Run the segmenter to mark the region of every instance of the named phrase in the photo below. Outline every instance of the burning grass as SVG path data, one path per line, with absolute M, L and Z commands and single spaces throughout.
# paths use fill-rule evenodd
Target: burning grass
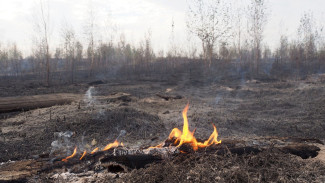
M 119 146 L 124 146 L 123 143 L 121 143 L 116 140 L 112 143 L 110 143 L 106 145 L 102 150 L 101 148 L 101 151 L 105 151 L 115 148 Z M 77 154 L 77 147 L 75 147 L 72 154 L 69 156 L 61 160 L 64 162 L 68 162 L 68 159 L 70 159 L 76 156 Z M 87 151 L 85 150 L 84 149 L 83 153 L 80 154 L 80 156 L 79 160 L 81 160 L 87 155 Z M 90 154 L 94 154 L 98 152 L 100 149 L 97 147 L 91 151 Z
M 188 144 L 195 151 L 196 151 L 200 148 L 204 148 L 208 147 L 212 145 L 216 145 L 221 143 L 221 140 L 218 140 L 218 133 L 216 128 L 213 124 L 214 131 L 213 132 L 207 140 L 203 142 L 199 142 L 195 137 L 194 135 L 195 129 L 192 133 L 189 129 L 189 125 L 187 116 L 187 112 L 189 108 L 189 104 L 187 104 L 185 108 L 183 110 L 182 114 L 184 122 L 183 127 L 183 131 L 181 131 L 177 128 L 174 128 L 171 132 L 168 138 L 168 141 L 173 143 L 170 145 L 174 145 L 178 147 L 178 148 L 183 147 Z M 90 154 L 94 154 L 98 152 L 99 151 L 106 151 L 110 149 L 115 148 L 119 146 L 124 146 L 122 142 L 120 143 L 117 139 L 112 143 L 107 144 L 104 148 L 100 149 L 97 147 L 90 151 Z M 74 158 L 77 154 L 78 149 L 75 147 L 72 154 L 63 159 L 61 160 L 68 163 L 68 159 Z M 85 149 L 80 155 L 79 160 L 81 160 L 87 155 L 87 151 Z M 161 148 L 165 145 L 163 143 L 153 147 L 149 147 L 149 149 L 154 148 Z M 189 150 L 186 150 L 186 151 L 180 150 L 180 152 L 184 153 Z

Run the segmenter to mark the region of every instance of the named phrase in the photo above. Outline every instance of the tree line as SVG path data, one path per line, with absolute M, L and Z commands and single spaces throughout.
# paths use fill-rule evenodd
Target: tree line
M 5 46 L 0 44 L 0 69 L 1 77 L 19 78 L 23 79 L 29 76 L 43 79 L 47 86 L 56 83 L 74 83 L 81 78 L 93 78 L 113 76 L 135 78 L 152 76 L 152 74 L 169 74 L 188 62 L 202 63 L 207 69 L 211 67 L 221 67 L 221 62 L 244 70 L 252 75 L 266 74 L 282 78 L 325 72 L 325 43 L 323 39 L 323 28 L 317 26 L 312 12 L 306 12 L 302 15 L 297 32 L 299 37 L 289 40 L 288 35 L 280 35 L 278 47 L 272 51 L 264 40 L 265 27 L 268 21 L 270 14 L 265 0 L 250 0 L 250 3 L 242 7 L 233 8 L 233 5 L 224 0 L 191 0 L 188 6 L 186 25 L 192 35 L 200 40 L 201 46 L 196 46 L 189 49 L 178 47 L 172 42 L 168 51 L 156 51 L 152 48 L 151 31 L 147 32 L 141 42 L 135 46 L 128 42 L 122 34 L 117 43 L 112 40 L 96 40 L 94 11 L 90 11 L 86 29 L 87 44 L 83 44 L 77 37 L 73 28 L 67 24 L 61 30 L 61 45 L 55 49 L 51 47 L 49 30 L 50 20 L 46 3 L 40 0 L 40 12 L 36 26 L 36 33 L 30 55 L 24 57 L 15 43 Z M 174 21 L 171 25 L 171 38 L 174 39 Z

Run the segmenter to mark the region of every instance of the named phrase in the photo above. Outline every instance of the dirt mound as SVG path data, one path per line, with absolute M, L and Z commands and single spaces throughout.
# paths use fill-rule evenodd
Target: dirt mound
M 72 131 L 76 133 L 79 137 L 85 134 L 85 137 L 103 141 L 109 139 L 114 140 L 119 134 L 121 130 L 126 130 L 126 135 L 122 138 L 123 140 L 134 141 L 149 137 L 155 135 L 159 135 L 159 133 L 164 131 L 165 129 L 159 117 L 145 112 L 128 107 L 122 107 L 112 109 L 104 110 L 96 115 L 91 114 L 84 116 L 77 121 L 79 122 L 70 123 L 68 119 L 66 122 L 56 122 L 55 127 L 58 131 Z
M 70 117 L 67 117 L 63 115 L 45 122 L 46 126 L 26 126 L 24 131 L 13 131 L 6 134 L 6 138 L 11 139 L 11 143 L 7 143 L 5 139 L 0 139 L 0 155 L 1 153 L 0 162 L 28 158 L 44 153 L 49 153 L 51 150 L 51 143 L 56 140 L 55 134 L 61 132 L 65 132 L 69 131 L 73 133 L 72 137 L 68 139 L 70 144 L 74 146 L 76 145 L 83 146 L 90 143 L 94 140 L 96 141 L 96 146 L 104 146 L 114 141 L 119 135 L 122 129 L 126 132 L 119 140 L 131 143 L 144 139 L 154 139 L 162 133 L 166 131 L 164 126 L 158 116 L 152 115 L 148 113 L 128 107 L 121 107 L 103 110 L 95 113 L 84 113 L 80 111 L 79 113 Z M 24 125 L 19 123 L 17 126 Z

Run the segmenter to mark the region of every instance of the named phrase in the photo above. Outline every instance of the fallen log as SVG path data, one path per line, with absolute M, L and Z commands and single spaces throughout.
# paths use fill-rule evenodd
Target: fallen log
M 81 98 L 82 95 L 77 94 L 61 93 L 59 94 L 52 94 L 40 95 L 28 96 L 6 97 L 0 98 L 0 113 L 12 112 L 17 111 L 25 111 L 38 108 L 50 107 L 56 105 L 61 105 L 70 103 Z

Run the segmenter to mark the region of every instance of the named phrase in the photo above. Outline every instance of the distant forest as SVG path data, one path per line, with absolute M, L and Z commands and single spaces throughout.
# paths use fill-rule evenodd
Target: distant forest
M 54 48 L 50 43 L 49 24 L 50 20 L 47 16 L 47 11 L 44 2 L 40 1 L 39 7 L 41 13 L 38 18 L 36 29 L 35 38 L 29 55 L 23 55 L 18 45 L 14 43 L 6 45 L 0 43 L 0 81 L 23 81 L 27 80 L 40 82 L 47 86 L 80 82 L 85 80 L 118 79 L 157 79 L 168 80 L 169 76 L 184 72 L 202 72 L 202 78 L 210 78 L 212 82 L 217 75 L 234 76 L 241 78 L 251 78 L 265 76 L 270 78 L 283 79 L 301 78 L 307 75 L 325 73 L 325 45 L 323 27 L 317 24 L 312 12 L 305 12 L 300 19 L 299 27 L 297 27 L 298 37 L 289 39 L 287 35 L 279 35 L 279 46 L 272 51 L 263 39 L 266 25 L 270 15 L 265 0 L 251 0 L 247 7 L 240 10 L 233 8 L 224 0 L 192 0 L 188 5 L 188 17 L 186 21 L 188 30 L 192 35 L 200 40 L 200 44 L 194 46 L 186 45 L 175 45 L 173 39 L 174 35 L 174 22 L 171 23 L 171 40 L 169 51 L 157 50 L 152 49 L 151 32 L 146 33 L 143 40 L 139 44 L 133 45 L 121 35 L 118 42 L 110 40 L 97 40 L 94 28 L 94 18 L 90 12 L 88 26 L 84 29 L 88 44 L 84 45 L 77 39 L 74 29 L 68 26 L 62 28 L 62 40 L 60 46 Z

